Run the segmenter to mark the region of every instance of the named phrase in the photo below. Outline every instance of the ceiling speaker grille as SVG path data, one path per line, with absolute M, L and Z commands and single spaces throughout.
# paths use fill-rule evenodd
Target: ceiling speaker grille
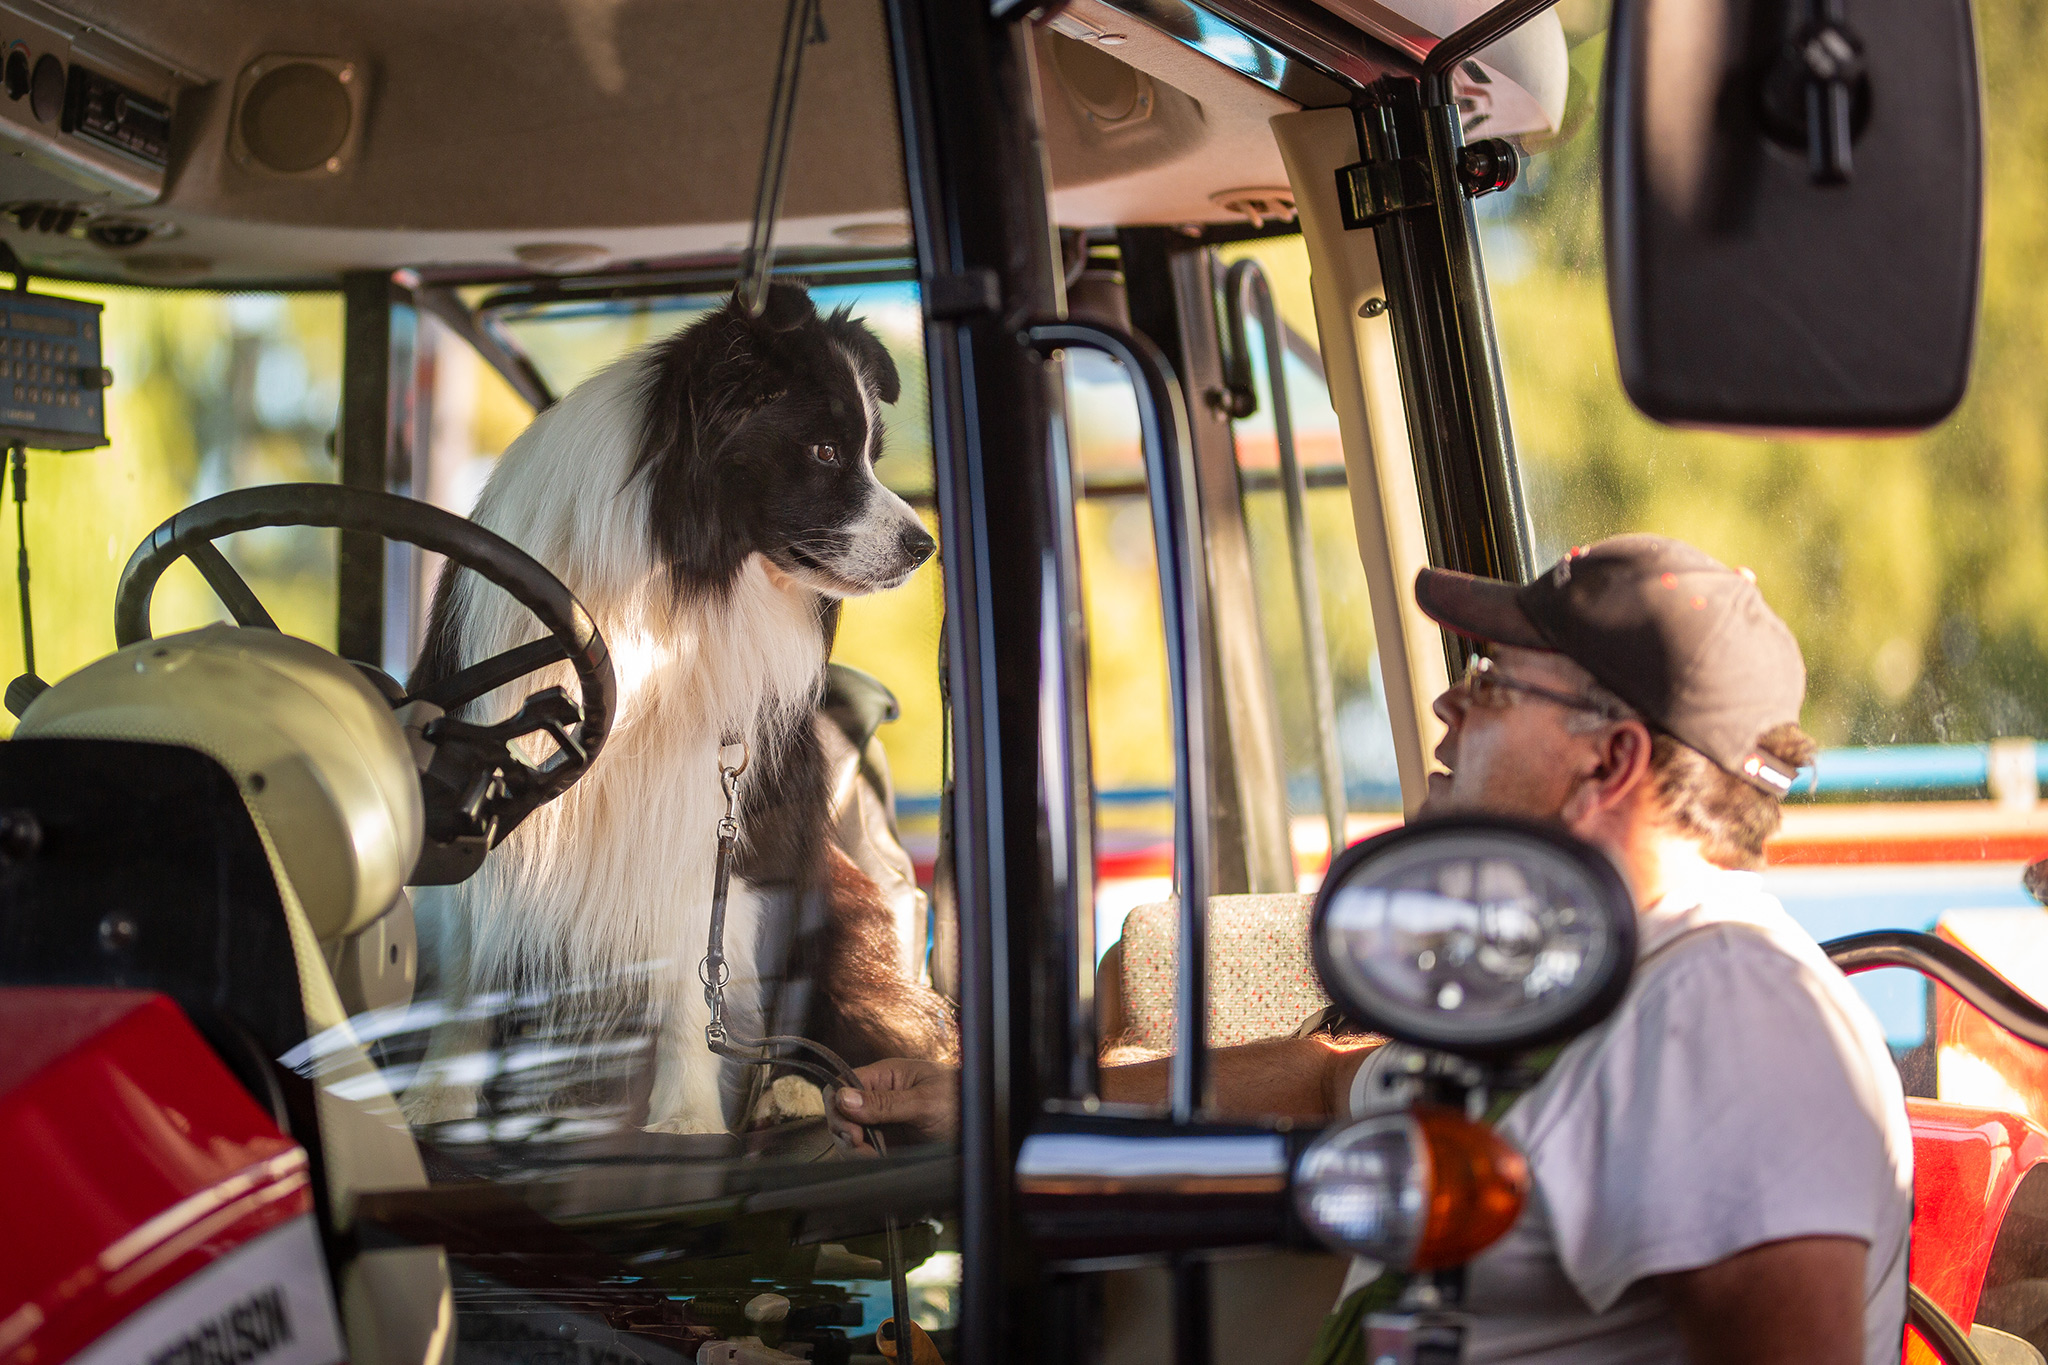
M 229 128 L 234 159 L 250 170 L 285 176 L 326 176 L 340 173 L 350 161 L 360 134 L 362 91 L 358 65 L 342 59 L 303 56 L 267 55 L 246 66 L 237 84 L 237 105 Z

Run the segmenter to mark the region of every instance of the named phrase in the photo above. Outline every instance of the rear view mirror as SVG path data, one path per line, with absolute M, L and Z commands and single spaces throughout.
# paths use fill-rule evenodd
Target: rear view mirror
M 1983 167 L 1978 69 L 1968 0 L 1629 0 L 1615 6 L 1606 59 L 1603 149 L 1609 291 L 1622 383 L 1643 413 L 1662 422 L 1732 427 L 1846 431 L 1905 430 L 1936 424 L 1957 406 L 1966 386 L 1979 289 Z

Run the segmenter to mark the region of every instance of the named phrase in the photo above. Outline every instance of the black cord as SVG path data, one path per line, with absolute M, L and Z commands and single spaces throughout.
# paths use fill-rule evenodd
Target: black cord
M 26 473 L 25 447 L 17 442 L 11 448 L 13 492 L 17 515 L 18 559 L 18 580 L 25 674 L 32 677 L 36 675 L 30 591 L 30 566 L 25 527 Z

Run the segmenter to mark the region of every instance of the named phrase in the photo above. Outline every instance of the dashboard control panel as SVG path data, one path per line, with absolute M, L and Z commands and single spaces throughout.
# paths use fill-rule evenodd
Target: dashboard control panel
M 112 376 L 102 367 L 101 304 L 16 290 L 0 294 L 0 448 L 17 444 L 45 450 L 84 450 L 108 445 L 105 430 L 104 392 Z

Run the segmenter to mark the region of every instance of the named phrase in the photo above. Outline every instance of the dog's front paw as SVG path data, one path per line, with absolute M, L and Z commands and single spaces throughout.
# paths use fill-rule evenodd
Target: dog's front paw
M 676 1135 L 701 1135 L 712 1134 L 725 1135 L 729 1131 L 722 1121 L 705 1119 L 683 1114 L 646 1125 L 644 1131 Z
M 757 1103 L 753 1115 L 755 1126 L 765 1126 L 799 1120 L 825 1117 L 826 1109 L 823 1093 L 818 1086 L 799 1076 L 785 1075 L 776 1078 Z

